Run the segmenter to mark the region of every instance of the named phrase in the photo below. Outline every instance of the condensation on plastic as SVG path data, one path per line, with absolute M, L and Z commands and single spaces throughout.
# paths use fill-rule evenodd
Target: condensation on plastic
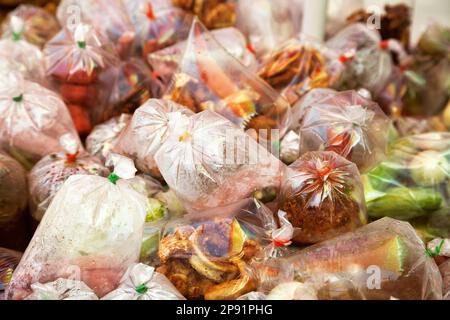
M 150 99 L 146 103 L 136 110 L 131 120 L 119 137 L 114 149 L 115 152 L 119 153 L 131 158 L 135 161 L 136 167 L 142 172 L 154 175 L 156 177 L 160 177 L 160 175 L 154 159 L 156 153 L 160 147 L 167 139 L 170 132 L 169 128 L 170 114 L 176 114 L 190 116 L 194 114 L 188 109 L 171 101 L 164 100 Z
M 429 220 L 429 226 L 432 232 L 441 231 L 445 237 L 450 236 L 450 223 L 446 222 L 450 217 L 450 133 L 443 133 L 434 132 L 406 137 L 398 140 L 389 147 L 387 158 L 365 176 L 365 185 L 366 200 L 369 216 L 376 218 L 387 216 L 399 219 L 411 219 L 421 217 Z
M 30 199 L 30 208 L 31 214 L 36 221 L 40 221 L 55 195 L 59 191 L 66 179 L 75 174 L 91 175 L 97 175 L 105 177 L 109 174 L 109 170 L 103 166 L 99 159 L 90 155 L 83 150 L 78 150 L 71 154 L 65 152 L 53 153 L 41 159 L 32 169 L 29 174 L 28 180 Z
M 77 24 L 84 23 L 92 25 L 113 43 L 120 57 L 127 58 L 131 53 L 135 37 L 135 32 L 134 27 L 127 13 L 126 8 L 121 0 L 62 0 L 59 5 L 56 14 L 61 26 L 68 28 L 75 28 Z
M 304 109 L 300 130 L 300 154 L 310 151 L 333 151 L 345 157 L 356 164 L 361 172 L 366 172 L 378 164 L 384 158 L 387 148 L 389 127 L 391 123 L 389 119 L 375 102 L 365 99 L 354 91 L 346 91 L 332 95 L 328 95 Z
M 122 114 L 107 121 L 94 127 L 90 135 L 86 139 L 86 149 L 90 154 L 99 158 L 104 163 L 111 151 L 115 146 L 121 133 L 131 120 L 131 115 L 126 114 Z
M 294 280 L 313 285 L 317 290 L 319 299 L 347 299 L 388 300 L 392 297 L 401 300 L 415 300 L 442 299 L 442 280 L 437 266 L 433 259 L 425 254 L 425 246 L 409 223 L 403 222 L 389 218 L 384 218 L 351 232 L 313 246 L 309 247 L 290 257 L 280 259 L 280 267 L 290 269 L 289 272 L 294 271 Z
M 155 271 L 155 268 L 141 263 L 130 266 L 120 281 L 119 287 L 102 298 L 102 300 L 185 300 L 185 299 L 165 276 Z
M 167 276 L 182 294 L 189 299 L 196 299 L 203 298 L 207 300 L 226 299 L 235 299 L 242 295 L 255 289 L 256 284 L 248 268 L 249 262 L 267 245 L 271 244 L 270 234 L 276 227 L 272 212 L 262 204 L 252 199 L 246 199 L 228 206 L 220 207 L 189 215 L 177 220 L 172 220 L 165 226 L 159 248 L 159 257 L 162 265 L 156 270 Z
M 237 26 L 246 36 L 251 46 L 257 55 L 260 56 L 278 47 L 287 40 L 296 36 L 299 32 L 301 27 L 303 12 L 303 0 L 282 0 L 274 2 L 269 0 L 239 0 L 237 6 Z
M 57 192 L 15 272 L 7 293 L 7 299 L 22 299 L 31 293 L 30 285 L 36 282 L 46 283 L 61 278 L 83 281 L 100 298 L 117 287 L 122 276 L 130 265 L 138 261 L 146 210 L 146 198 L 132 187 L 128 179 L 113 180 L 93 175 L 73 175 L 67 179 L 61 189 Z M 121 157 L 115 159 L 118 165 L 124 164 Z M 127 163 L 124 172 L 131 172 Z M 116 175 L 121 174 L 116 166 L 115 171 Z
M 165 97 L 188 107 L 195 112 L 200 112 L 207 109 L 215 111 L 243 129 L 265 130 L 278 129 L 280 137 L 284 135 L 289 125 L 290 117 L 290 107 L 288 102 L 266 83 L 244 66 L 223 47 L 199 21 L 195 19 L 191 29 L 187 45 L 178 70 L 174 75 L 172 83 L 167 92 Z
M 43 284 L 41 283 L 35 283 L 31 285 L 32 293 L 23 300 L 98 300 L 98 298 L 95 294 L 86 284 L 81 281 L 61 278 L 55 280 L 55 281 Z
M 315 243 L 329 239 L 353 230 L 367 223 L 367 217 L 365 205 L 363 187 L 357 167 L 349 161 L 333 152 L 319 152 L 305 153 L 295 162 L 289 166 L 283 179 L 279 202 L 279 208 L 287 213 L 286 217 L 295 228 L 293 237 L 293 241 L 298 244 L 304 244 Z
M 166 182 L 177 195 L 189 212 L 226 205 L 251 196 L 253 192 L 268 187 L 279 188 L 284 165 L 262 146 L 228 120 L 214 112 L 207 110 L 189 117 L 182 116 L 169 127 L 174 128 L 155 156 L 156 163 Z
M 13 31 L 10 25 L 11 18 L 14 16 L 21 18 L 24 22 L 23 37 L 30 43 L 42 48 L 48 40 L 49 40 L 60 30 L 60 26 L 56 18 L 51 14 L 42 8 L 32 5 L 22 4 L 8 14 L 1 27 L 2 31 L 2 37 L 12 37 Z
M 0 142 L 5 151 L 6 151 L 29 169 L 34 163 L 47 154 L 62 150 L 58 138 L 67 133 L 77 136 L 77 134 L 69 113 L 63 101 L 53 92 L 37 84 L 24 80 L 16 74 L 2 75 L 0 90 Z M 79 146 L 82 143 L 78 139 Z

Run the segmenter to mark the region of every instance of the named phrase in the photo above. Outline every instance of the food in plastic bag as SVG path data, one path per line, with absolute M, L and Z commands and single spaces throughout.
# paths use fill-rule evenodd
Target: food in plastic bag
M 136 31 L 136 45 L 135 52 L 145 60 L 150 53 L 172 45 L 180 41 L 185 40 L 189 33 L 189 29 L 192 22 L 192 15 L 178 8 L 172 6 L 171 0 L 126 0 L 125 5 L 128 13 Z
M 155 162 L 154 157 L 159 148 L 169 136 L 169 123 L 171 118 L 171 114 L 175 113 L 188 116 L 192 115 L 192 112 L 188 109 L 171 101 L 164 100 L 150 99 L 146 103 L 136 110 L 131 120 L 119 137 L 114 149 L 115 152 L 122 154 L 134 160 L 137 168 L 141 171 L 145 173 L 151 174 L 156 177 L 161 177 Z
M 450 259 L 447 259 L 446 262 L 442 263 L 439 267 L 439 269 L 443 278 L 443 300 L 450 300 Z
M 281 92 L 292 105 L 298 101 L 304 94 L 314 88 L 325 88 L 332 87 L 334 83 L 339 77 L 339 73 L 342 66 L 332 54 L 322 46 L 310 41 L 291 39 L 278 48 L 273 52 L 261 58 L 262 62 L 258 74 L 259 76 L 274 88 Z
M 377 218 L 387 216 L 398 219 L 410 219 L 429 215 L 440 210 L 450 212 L 449 186 L 450 182 L 450 133 L 428 133 L 400 139 L 389 148 L 387 159 L 367 174 L 364 179 L 367 209 L 370 217 Z
M 270 0 L 239 0 L 237 6 L 237 26 L 246 36 L 249 42 L 249 46 L 253 49 L 258 57 L 272 51 L 287 40 L 294 37 L 300 30 L 303 13 L 303 6 L 302 1 L 296 0 L 280 0 L 275 2 Z
M 251 292 L 238 298 L 237 300 L 318 300 L 317 293 L 315 289 L 312 285 L 306 284 L 300 282 L 292 281 L 290 282 L 281 283 L 272 289 L 267 295 L 261 292 Z
M 181 8 L 197 16 L 208 29 L 226 28 L 234 25 L 236 21 L 236 4 L 234 0 L 217 0 L 213 1 L 193 0 L 172 0 L 172 3 L 176 6 Z
M 119 59 L 110 43 L 104 38 L 91 26 L 80 23 L 73 32 L 66 28 L 62 30 L 50 41 L 46 45 L 44 50 L 47 74 L 53 81 L 53 85 L 63 98 L 67 105 L 80 135 L 86 135 L 92 130 L 92 124 L 102 120 L 98 119 L 108 104 L 114 81 L 113 81 L 116 70 L 114 66 L 119 65 Z
M 26 248 L 28 238 L 27 229 L 26 212 L 28 197 L 26 173 L 20 164 L 12 158 L 0 151 L 0 246 L 22 250 Z
M 173 82 L 165 97 L 183 105 L 196 112 L 208 109 L 217 112 L 235 124 L 243 129 L 265 130 L 278 129 L 280 137 L 286 132 L 290 118 L 290 105 L 281 96 L 257 76 L 247 70 L 244 66 L 222 47 L 206 28 L 196 19 L 192 26 L 185 52 L 181 61 L 178 72 L 174 74 Z
M 293 242 L 301 244 L 315 243 L 332 238 L 340 234 L 351 231 L 367 223 L 367 217 L 364 199 L 364 192 L 357 166 L 333 152 L 310 152 L 303 155 L 286 170 L 280 193 L 279 208 L 287 213 L 287 218 L 296 229 L 294 233 Z
M 119 287 L 101 299 L 103 300 L 185 300 L 185 299 L 165 276 L 155 271 L 153 267 L 141 263 L 139 264 L 135 264 L 130 267 L 121 279 Z
M 0 41 L 0 60 L 5 60 L 1 63 L 8 65 L 9 68 L 19 73 L 28 80 L 36 82 L 46 86 L 44 63 L 43 65 L 43 55 L 40 49 L 36 46 L 30 43 L 24 39 L 25 25 L 23 20 L 17 16 L 12 16 L 9 23 L 12 32 L 9 36 L 3 37 Z
M 135 31 L 130 19 L 126 12 L 125 6 L 121 0 L 62 0 L 59 5 L 56 14 L 61 26 L 73 30 L 77 27 L 77 25 L 83 23 L 91 25 L 98 30 L 113 43 L 120 57 L 125 59 L 130 55 L 135 38 Z
M 43 284 L 41 283 L 35 283 L 31 285 L 32 293 L 24 299 L 26 300 L 98 300 L 98 298 L 95 294 L 86 284 L 81 281 L 61 278 L 55 280 L 55 281 Z
M 336 52 L 344 66 L 341 76 L 335 86 L 341 90 L 365 88 L 373 94 L 377 94 L 383 87 L 389 78 L 392 72 L 393 64 L 389 51 L 387 51 L 389 42 L 382 42 L 378 32 L 375 30 L 371 30 L 362 24 L 358 23 L 348 26 L 342 30 L 332 38 L 326 42 L 326 46 Z
M 7 74 L 0 81 L 0 142 L 4 150 L 12 156 L 28 169 L 31 169 L 33 163 L 37 162 L 41 158 L 47 154 L 61 150 L 59 139 L 64 134 L 69 133 L 77 136 L 75 128 L 69 113 L 63 101 L 53 92 L 37 84 L 25 80 L 17 74 Z M 81 141 L 77 143 L 81 146 Z
M 389 218 L 384 218 L 354 231 L 304 249 L 293 255 L 279 260 L 281 269 L 288 269 L 282 272 L 294 272 L 294 280 L 307 284 L 313 285 L 317 290 L 317 295 L 320 300 L 349 299 L 388 300 L 392 297 L 402 300 L 435 299 L 440 300 L 442 296 L 442 280 L 434 260 L 425 254 L 425 246 L 409 223 L 403 222 Z
M 115 146 L 121 133 L 131 120 L 131 115 L 127 114 L 122 114 L 94 127 L 92 131 L 86 139 L 86 149 L 90 154 L 99 158 L 104 163 L 108 157 L 111 151 Z
M 268 208 L 255 200 L 246 199 L 226 207 L 222 207 L 186 216 L 182 219 L 171 221 L 166 225 L 160 242 L 159 253 L 161 264 L 156 270 L 165 275 L 187 299 L 225 300 L 235 299 L 255 289 L 256 284 L 248 269 L 248 265 L 252 258 L 266 245 L 270 244 L 269 233 L 276 225 L 271 212 Z
M 42 48 L 48 40 L 49 40 L 60 30 L 60 26 L 56 18 L 45 10 L 39 7 L 32 5 L 22 4 L 14 10 L 10 12 L 2 24 L 2 37 L 9 37 L 13 35 L 13 31 L 10 24 L 12 17 L 16 16 L 24 21 L 24 23 L 22 35 L 28 42 Z
M 384 158 L 387 146 L 390 121 L 377 104 L 364 98 L 354 91 L 345 91 L 333 95 L 329 95 L 324 98 L 313 103 L 305 109 L 302 117 L 300 131 L 300 154 L 310 151 L 333 151 L 355 163 L 361 172 L 368 171 Z
M 106 178 L 94 175 L 74 175 L 68 178 L 61 189 L 57 192 L 14 274 L 7 292 L 7 299 L 22 299 L 32 293 L 31 285 L 36 282 L 47 283 L 61 278 L 82 281 L 100 298 L 116 288 L 126 269 L 133 263 L 138 261 L 146 210 L 146 197 L 133 189 L 130 179 L 134 177 L 135 169 L 130 159 L 115 155 L 111 159 L 115 165 L 113 173 Z
M 431 23 L 421 36 L 419 40 L 418 45 L 419 50 L 425 53 L 432 55 L 438 55 L 447 54 L 450 50 L 450 39 L 449 28 L 444 26 L 437 23 Z
M 281 181 L 284 165 L 262 146 L 228 120 L 214 112 L 207 110 L 189 117 L 169 114 L 169 127 L 172 128 L 169 136 L 156 153 L 155 158 L 158 167 L 166 182 L 177 195 L 184 205 L 188 212 L 192 212 L 229 204 L 248 197 L 256 191 L 266 188 L 272 188 L 277 191 Z
M 166 91 L 174 74 L 182 61 L 183 55 L 187 45 L 187 41 L 181 41 L 171 46 L 155 52 L 150 53 L 147 57 L 147 61 L 151 68 L 154 76 L 160 81 L 161 91 Z M 236 28 L 229 27 L 211 31 L 211 35 L 220 43 L 222 47 L 216 49 L 222 51 L 224 47 L 229 53 L 243 64 L 248 69 L 256 72 L 257 66 L 257 62 L 255 56 L 247 47 L 246 40 L 243 34 Z
M 66 135 L 61 137 L 60 141 L 64 152 L 53 153 L 46 156 L 39 161 L 32 169 L 29 174 L 30 211 L 33 218 L 37 221 L 41 221 L 48 207 L 56 194 L 63 185 L 66 179 L 75 174 L 108 176 L 109 170 L 102 165 L 100 160 L 90 155 L 76 144 L 76 140 L 70 136 Z
M 22 253 L 15 251 L 3 248 L 0 247 L 0 297 L 8 285 L 11 279 L 14 270 L 19 263 L 22 255 Z

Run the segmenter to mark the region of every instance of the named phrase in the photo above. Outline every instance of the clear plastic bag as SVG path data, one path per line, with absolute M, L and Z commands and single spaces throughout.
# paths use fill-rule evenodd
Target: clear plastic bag
M 131 115 L 127 114 L 122 114 L 94 127 L 91 133 L 86 139 L 86 149 L 90 154 L 99 158 L 104 163 L 108 157 L 111 151 L 115 146 L 121 133 L 125 128 L 131 120 Z
M 134 51 L 145 60 L 149 54 L 174 44 L 180 41 L 185 40 L 189 33 L 189 29 L 191 25 L 193 16 L 178 8 L 173 7 L 170 0 L 126 0 L 125 4 L 127 11 L 136 30 L 136 46 Z
M 19 263 L 22 255 L 22 253 L 4 248 L 0 248 L 0 298 L 4 291 L 7 287 L 11 279 L 14 270 Z
M 177 70 L 182 60 L 183 54 L 187 45 L 187 41 L 181 41 L 167 48 L 151 53 L 147 56 L 147 60 L 152 70 L 153 75 L 159 80 L 159 84 L 162 88 L 160 90 L 165 92 L 170 84 L 173 75 Z M 230 54 L 238 60 L 251 71 L 256 71 L 258 64 L 254 55 L 247 47 L 246 40 L 242 33 L 238 29 L 231 27 L 211 31 L 211 36 L 215 38 Z M 217 50 L 222 50 L 222 48 L 217 48 Z
M 153 267 L 141 263 L 139 264 L 135 264 L 130 267 L 121 279 L 119 287 L 101 299 L 103 300 L 185 300 L 185 299 L 165 276 L 155 271 Z
M 287 213 L 287 218 L 295 228 L 293 241 L 298 244 L 307 244 L 320 242 L 337 236 L 343 233 L 351 231 L 367 223 L 367 217 L 364 198 L 364 192 L 360 176 L 357 167 L 352 163 L 333 152 L 310 152 L 303 155 L 286 170 L 280 193 L 279 208 Z
M 77 280 L 73 280 L 69 279 L 60 278 L 55 281 L 43 284 L 41 283 L 35 283 L 31 285 L 32 293 L 23 300 L 98 300 L 98 298 L 93 291 L 82 282 Z
M 369 216 L 373 218 L 378 218 L 386 216 L 398 219 L 433 218 L 433 214 L 448 215 L 445 219 L 435 225 L 432 229 L 443 228 L 447 225 L 447 232 L 450 232 L 450 225 L 444 223 L 450 213 L 450 133 L 429 133 L 402 138 L 389 147 L 387 159 L 367 174 L 364 178 L 367 208 Z
M 376 103 L 364 98 L 354 91 L 346 91 L 332 95 L 328 95 L 324 98 L 313 103 L 305 109 L 302 117 L 300 131 L 300 154 L 310 151 L 333 151 L 355 163 L 361 172 L 366 172 L 378 164 L 384 158 L 387 147 L 389 130 L 391 122 Z
M 64 0 L 59 3 L 56 15 L 62 27 L 71 29 L 76 27 L 79 23 L 84 23 L 92 25 L 113 43 L 120 57 L 126 59 L 131 53 L 135 39 L 135 32 L 134 27 L 127 13 L 126 8 L 121 0 Z
M 189 116 L 193 113 L 188 109 L 171 101 L 164 100 L 150 99 L 143 105 L 137 109 L 128 125 L 121 134 L 115 146 L 114 151 L 131 158 L 135 161 L 136 167 L 141 171 L 145 173 L 151 174 L 156 177 L 161 177 L 154 159 L 155 154 L 168 137 L 170 131 L 169 128 L 170 114 L 173 113 Z
M 262 146 L 228 120 L 214 112 L 207 110 L 189 117 L 181 115 L 172 116 L 169 126 L 171 130 L 169 137 L 158 150 L 155 156 L 156 163 L 166 182 L 177 195 L 184 205 L 188 212 L 192 212 L 229 204 L 248 197 L 257 191 L 266 188 L 274 189 L 276 194 L 280 184 L 284 165 Z
M 76 129 L 68 111 L 63 101 L 53 92 L 37 84 L 25 80 L 17 74 L 9 74 L 1 77 L 0 96 L 0 142 L 4 150 L 18 160 L 25 168 L 30 169 L 34 163 L 47 154 L 61 150 L 58 138 L 67 133 L 77 136 Z M 81 146 L 81 141 L 77 143 Z
M 299 33 L 302 21 L 303 11 L 303 6 L 302 1 L 280 0 L 275 2 L 270 0 L 239 0 L 237 6 L 237 26 L 246 36 L 251 47 L 255 52 L 258 57 L 272 51 L 287 40 L 294 37 Z
M 146 213 L 146 197 L 134 189 L 129 179 L 133 178 L 136 170 L 129 159 L 117 155 L 113 158 L 115 165 L 114 172 L 106 178 L 93 175 L 74 175 L 68 178 L 51 203 L 13 276 L 12 280 L 7 292 L 7 299 L 23 299 L 31 293 L 31 285 L 36 282 L 45 283 L 61 278 L 82 281 L 100 298 L 116 288 L 126 269 L 133 263 L 138 261 L 143 229 Z
M 243 129 L 268 130 L 270 135 L 271 129 L 278 129 L 280 137 L 286 132 L 290 119 L 290 107 L 288 102 L 256 75 L 246 68 L 222 46 L 197 19 L 193 23 L 185 51 L 178 70 L 174 75 L 172 84 L 166 93 L 165 97 L 183 105 L 196 112 L 208 109 L 217 112 L 235 124 Z
M 33 167 L 28 176 L 28 180 L 30 199 L 30 209 L 32 217 L 37 221 L 41 221 L 48 207 L 56 194 L 63 185 L 66 179 L 75 174 L 92 175 L 98 175 L 104 177 L 108 176 L 109 170 L 103 166 L 100 160 L 90 155 L 85 151 L 79 148 L 73 140 L 73 137 L 63 136 L 60 140 L 64 152 L 53 153 L 48 155 L 43 158 Z
M 12 32 L 8 36 L 4 35 L 0 42 L 0 60 L 3 60 L 2 64 L 6 64 L 8 68 L 19 73 L 26 79 L 43 85 L 47 84 L 45 77 L 44 61 L 42 52 L 38 47 L 30 43 L 24 39 L 26 30 L 25 21 L 17 16 L 13 16 L 8 22 Z
M 14 32 L 11 27 L 11 20 L 14 15 L 24 21 L 24 26 L 22 34 L 25 39 L 30 43 L 42 48 L 48 40 L 49 40 L 60 30 L 60 26 L 56 18 L 52 14 L 41 8 L 33 5 L 21 4 L 14 10 L 10 12 L 2 24 L 2 37 L 6 37 L 8 38 L 12 36 Z
M 115 66 L 119 65 L 119 59 L 111 43 L 95 30 L 91 25 L 79 24 L 73 32 L 66 28 L 62 30 L 50 41 L 46 45 L 44 50 L 47 74 L 53 81 L 53 85 L 63 98 L 67 105 L 79 133 L 85 136 L 91 131 L 92 125 L 103 119 L 98 119 L 107 106 L 114 83 L 113 79 L 116 71 Z
M 437 266 L 433 259 L 425 254 L 425 246 L 409 223 L 403 222 L 389 218 L 384 218 L 351 232 L 302 250 L 298 253 L 280 260 L 280 269 L 288 268 L 288 272 L 294 272 L 294 280 L 313 285 L 317 290 L 319 299 L 323 300 L 346 299 L 388 300 L 392 298 L 403 300 L 423 300 L 442 299 L 442 280 Z
M 181 219 L 169 222 L 164 229 L 159 248 L 159 257 L 162 265 L 156 270 L 165 275 L 187 299 L 225 300 L 235 299 L 255 289 L 256 284 L 248 268 L 249 263 L 266 245 L 270 244 L 270 233 L 276 226 L 272 213 L 268 208 L 255 200 L 247 199 L 225 207 L 220 207 L 210 210 L 186 216 Z

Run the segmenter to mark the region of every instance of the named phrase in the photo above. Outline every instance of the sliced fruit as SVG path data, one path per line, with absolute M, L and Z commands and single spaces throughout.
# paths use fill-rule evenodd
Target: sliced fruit
M 236 219 L 233 219 L 231 226 L 230 235 L 230 239 L 229 256 L 232 257 L 241 253 L 243 249 L 245 242 L 247 239 L 246 233 L 245 233 L 240 224 Z

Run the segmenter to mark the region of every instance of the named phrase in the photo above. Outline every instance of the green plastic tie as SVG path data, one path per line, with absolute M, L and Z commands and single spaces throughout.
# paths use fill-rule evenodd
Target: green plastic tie
M 16 42 L 21 40 L 22 36 L 23 35 L 19 32 L 13 32 L 12 35 L 12 40 Z
M 114 184 L 116 184 L 116 183 L 120 178 L 117 174 L 113 173 L 112 173 L 107 177 L 110 182 Z
M 444 240 L 441 240 L 441 241 L 438 246 L 435 247 L 434 250 L 429 249 L 427 248 L 425 252 L 427 256 L 428 256 L 432 258 L 439 256 L 443 245 L 444 244 Z
M 84 41 L 77 41 L 77 44 L 80 49 L 85 49 L 86 47 L 86 42 Z
M 145 294 L 148 290 L 148 289 L 145 284 L 141 284 L 141 285 L 135 287 L 135 291 L 140 294 Z
M 15 102 L 21 102 L 23 99 L 23 94 L 18 95 L 20 96 L 16 96 L 11 99 Z

